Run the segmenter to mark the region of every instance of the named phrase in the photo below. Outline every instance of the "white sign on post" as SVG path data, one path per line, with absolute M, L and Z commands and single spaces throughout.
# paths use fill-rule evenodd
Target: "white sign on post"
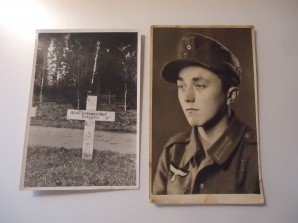
M 100 111 L 96 111 L 97 103 L 97 96 L 87 96 L 86 110 L 80 110 L 68 109 L 67 112 L 67 119 L 76 120 L 85 120 L 84 135 L 82 153 L 82 158 L 87 160 L 91 160 L 93 155 L 94 132 L 95 130 L 95 121 L 105 121 L 114 122 L 115 120 L 115 112 Z
M 31 107 L 30 110 L 30 117 L 36 117 L 36 115 L 37 107 Z

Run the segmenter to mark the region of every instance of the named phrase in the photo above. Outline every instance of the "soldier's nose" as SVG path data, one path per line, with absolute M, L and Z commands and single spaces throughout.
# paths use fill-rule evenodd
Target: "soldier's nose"
M 188 102 L 194 102 L 195 101 L 195 97 L 193 89 L 190 87 L 186 89 L 185 94 L 185 101 Z

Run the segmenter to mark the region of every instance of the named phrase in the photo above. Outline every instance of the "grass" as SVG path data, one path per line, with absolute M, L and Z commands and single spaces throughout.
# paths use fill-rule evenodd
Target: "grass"
M 43 146 L 29 146 L 27 155 L 27 159 L 25 175 L 25 187 L 60 187 L 83 186 L 132 186 L 136 185 L 136 154 L 122 154 L 117 152 L 105 151 L 94 151 L 92 161 L 82 159 L 82 149 L 51 148 Z

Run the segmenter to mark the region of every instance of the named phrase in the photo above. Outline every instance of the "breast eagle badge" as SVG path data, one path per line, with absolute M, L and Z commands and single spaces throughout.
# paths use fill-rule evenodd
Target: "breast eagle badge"
M 183 169 L 178 168 L 177 169 L 174 165 L 170 164 L 170 171 L 174 174 L 170 181 L 173 182 L 175 181 L 177 175 L 181 176 L 182 177 L 186 177 L 184 176 L 188 175 L 188 171 Z

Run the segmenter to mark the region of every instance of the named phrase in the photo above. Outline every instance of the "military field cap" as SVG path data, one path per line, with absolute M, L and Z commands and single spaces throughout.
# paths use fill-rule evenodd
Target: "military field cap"
M 201 35 L 194 33 L 188 33 L 183 36 L 179 42 L 177 52 L 177 56 L 176 58 L 165 63 L 161 70 L 161 74 L 164 79 L 169 82 L 176 83 L 178 76 L 179 72 L 184 68 L 188 66 L 200 66 L 210 70 L 216 74 L 226 75 L 231 78 L 236 85 L 240 85 L 241 71 L 239 62 L 235 55 L 227 48 L 217 41 L 211 38 Z

